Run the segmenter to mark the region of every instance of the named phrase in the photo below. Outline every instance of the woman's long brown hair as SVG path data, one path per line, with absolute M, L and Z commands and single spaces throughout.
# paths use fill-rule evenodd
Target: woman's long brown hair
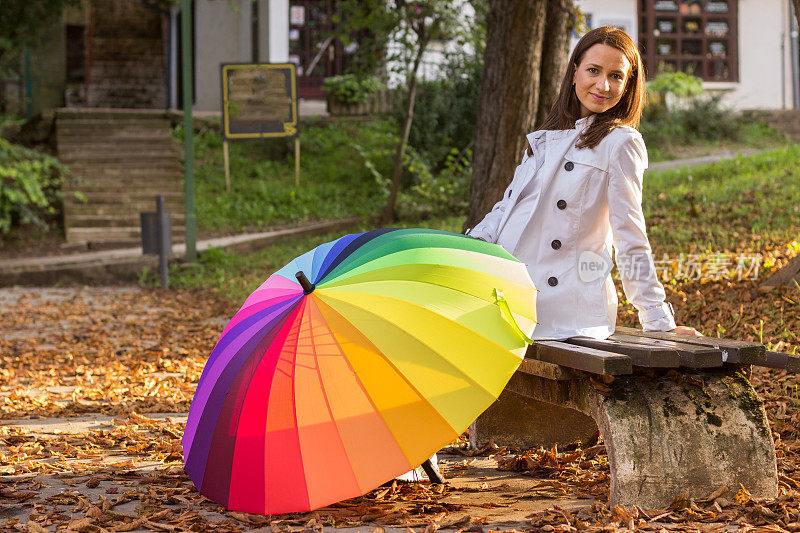
M 620 50 L 630 62 L 631 68 L 622 98 L 615 106 L 604 112 L 596 114 L 591 124 L 580 136 L 576 147 L 581 148 L 593 148 L 599 144 L 602 139 L 616 127 L 622 125 L 638 128 L 645 100 L 646 90 L 644 69 L 638 49 L 630 37 L 623 31 L 617 28 L 605 26 L 592 29 L 581 38 L 570 57 L 567 70 L 562 81 L 560 92 L 544 122 L 538 129 L 551 130 L 574 129 L 576 120 L 580 119 L 581 107 L 573 86 L 573 76 L 581 62 L 586 51 L 596 44 L 604 44 Z

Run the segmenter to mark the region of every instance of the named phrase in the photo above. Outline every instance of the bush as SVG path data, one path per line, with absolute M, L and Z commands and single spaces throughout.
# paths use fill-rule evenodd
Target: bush
M 690 74 L 682 72 L 664 71 L 657 75 L 648 85 L 648 91 L 652 93 L 661 94 L 670 93 L 677 97 L 682 98 L 694 97 L 702 94 L 703 90 L 701 79 Z
M 6 234 L 18 222 L 35 224 L 46 229 L 45 217 L 55 215 L 58 211 L 63 198 L 60 186 L 63 180 L 63 168 L 56 158 L 11 143 L 0 137 L 0 233 Z
M 722 95 L 716 95 L 705 99 L 696 98 L 689 101 L 685 109 L 669 110 L 659 105 L 647 105 L 644 110 L 640 130 L 649 149 L 657 150 L 679 145 L 693 145 L 726 141 L 739 142 L 756 145 L 763 141 L 778 142 L 782 141 L 782 136 L 761 123 L 753 121 L 722 107 L 720 103 Z
M 352 74 L 343 75 L 326 78 L 323 83 L 323 89 L 327 95 L 331 95 L 343 103 L 356 104 L 366 101 L 379 91 L 384 88 L 383 84 L 374 76 L 359 77 Z
M 408 190 L 401 193 L 399 204 L 399 208 L 403 217 L 413 219 L 417 219 L 450 215 L 462 215 L 466 212 L 470 181 L 472 174 L 472 151 L 467 149 L 460 152 L 453 147 L 445 159 L 444 168 L 434 175 L 415 153 L 410 154 L 408 168 L 415 177 L 415 184 Z
M 414 116 L 409 138 L 409 145 L 415 149 L 434 174 L 445 169 L 447 158 L 454 148 L 459 153 L 471 147 L 474 137 L 481 81 L 482 64 L 469 58 L 455 56 L 443 67 L 444 73 L 443 79 L 432 81 L 420 81 L 417 87 Z M 405 115 L 402 102 L 398 102 L 398 108 L 394 113 L 395 120 L 401 126 Z

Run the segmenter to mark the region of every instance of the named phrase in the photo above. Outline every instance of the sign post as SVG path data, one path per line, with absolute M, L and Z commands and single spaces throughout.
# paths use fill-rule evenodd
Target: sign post
M 295 141 L 295 183 L 299 186 L 299 161 L 300 149 L 295 65 L 290 63 L 274 64 L 253 64 L 231 63 L 222 65 L 221 77 L 222 83 L 222 111 L 223 153 L 226 181 L 226 190 L 230 191 L 230 180 L 228 140 L 239 140 L 294 137 Z
M 192 0 L 181 0 L 182 62 L 183 109 L 185 186 L 185 205 L 186 211 L 185 226 L 186 260 L 189 264 L 197 261 L 196 240 L 196 218 L 194 202 L 194 160 L 193 93 L 193 80 L 192 19 Z

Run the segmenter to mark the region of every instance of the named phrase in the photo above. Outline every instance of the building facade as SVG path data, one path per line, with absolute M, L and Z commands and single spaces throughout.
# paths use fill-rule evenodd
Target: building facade
M 798 31 L 791 0 L 578 0 L 578 4 L 590 27 L 610 25 L 622 28 L 638 43 L 650 79 L 663 68 L 689 72 L 701 78 L 706 91 L 724 93 L 723 102 L 733 109 L 777 109 L 800 108 L 800 60 L 798 56 Z
M 797 25 L 790 0 L 576 0 L 590 28 L 609 24 L 626 30 L 640 47 L 649 79 L 663 68 L 690 72 L 702 78 L 706 91 L 724 93 L 724 102 L 733 109 L 775 109 L 800 108 L 800 64 Z M 32 51 L 31 66 L 23 79 L 3 83 L 5 95 L 26 93 L 25 87 L 32 87 L 33 112 L 64 106 L 151 108 L 182 108 L 181 71 L 181 14 L 178 5 L 150 0 L 87 0 L 82 7 L 68 10 L 40 48 Z M 344 72 L 355 47 L 346 47 L 330 37 L 335 21 L 336 0 L 195 0 L 192 20 L 194 57 L 194 110 L 202 112 L 219 112 L 221 107 L 221 63 L 295 63 L 300 98 L 322 98 L 322 80 Z M 437 62 L 444 61 L 449 43 L 434 43 L 422 66 L 421 77 L 437 77 Z

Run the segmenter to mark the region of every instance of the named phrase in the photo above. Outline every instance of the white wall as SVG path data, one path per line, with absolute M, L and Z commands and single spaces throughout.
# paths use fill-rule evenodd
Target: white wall
M 734 109 L 773 108 L 792 107 L 792 73 L 789 23 L 789 0 L 729 0 L 738 2 L 739 23 L 738 28 L 739 82 L 704 82 L 704 87 L 710 92 L 724 92 L 724 104 Z M 637 0 L 578 0 L 578 5 L 583 12 L 591 15 L 591 27 L 595 27 L 629 20 L 632 28 L 628 33 L 638 42 Z
M 739 41 L 739 84 L 717 82 L 703 84 L 708 88 L 720 87 L 731 90 L 726 92 L 725 102 L 734 109 L 749 109 L 754 108 L 769 109 L 792 107 L 791 62 L 791 51 L 789 39 L 789 24 L 787 0 L 739 0 Z
M 268 48 L 268 54 L 263 54 L 260 56 L 262 61 L 267 61 L 271 63 L 283 63 L 288 62 L 289 50 L 289 0 L 259 0 L 262 14 L 268 12 L 268 16 L 262 16 L 261 21 L 266 26 L 262 26 L 262 35 L 266 35 L 266 41 Z
M 637 0 L 577 0 L 577 4 L 580 10 L 585 14 L 590 16 L 589 25 L 590 29 L 601 26 L 609 25 L 622 27 L 635 42 L 638 42 L 638 25 Z M 577 39 L 573 38 L 572 47 L 577 43 Z
M 196 100 L 194 109 L 198 111 L 221 111 L 221 63 L 253 62 L 251 25 L 253 4 L 250 0 L 231 0 L 235 10 L 231 8 L 228 1 L 210 0 L 198 0 L 195 4 L 195 83 Z M 259 29 L 258 58 L 260 62 L 286 62 L 288 58 L 288 0 L 258 0 L 259 18 Z

